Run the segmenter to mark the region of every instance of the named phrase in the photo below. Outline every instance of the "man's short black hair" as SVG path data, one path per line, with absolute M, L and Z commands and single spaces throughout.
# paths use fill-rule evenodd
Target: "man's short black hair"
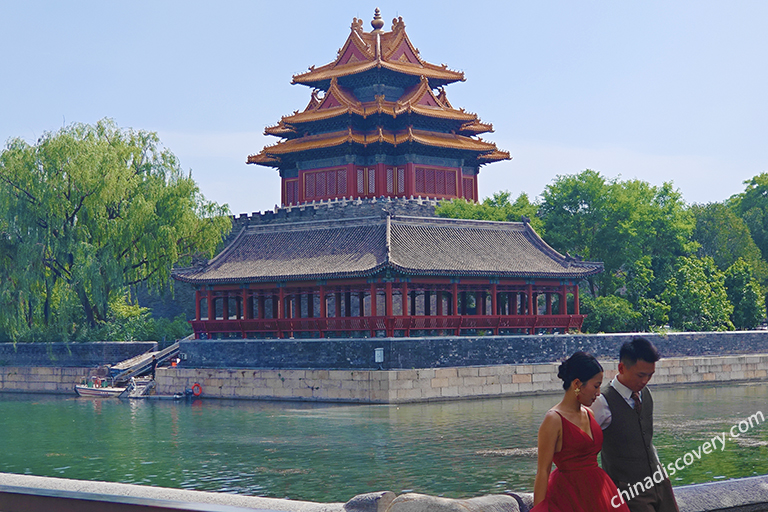
M 620 361 L 627 366 L 633 366 L 639 359 L 649 363 L 656 363 L 660 358 L 660 354 L 654 345 L 649 341 L 642 337 L 635 337 L 632 341 L 626 342 L 621 346 L 619 357 Z

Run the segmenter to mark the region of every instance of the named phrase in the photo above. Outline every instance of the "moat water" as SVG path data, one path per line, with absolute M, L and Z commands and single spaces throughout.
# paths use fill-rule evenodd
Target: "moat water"
M 538 426 L 546 411 L 560 399 L 559 395 L 400 405 L 343 405 L 211 400 L 188 401 L 92 399 L 46 395 L 0 394 L 0 472 L 148 485 L 325 502 L 345 502 L 357 494 L 387 489 L 396 493 L 410 491 L 456 498 L 511 491 L 532 491 L 536 468 L 535 447 Z M 663 464 L 670 463 L 757 412 L 768 414 L 768 384 L 655 389 L 656 444 Z M 724 449 L 702 455 L 673 477 L 673 486 L 768 474 L 768 421 L 743 429 L 738 438 L 727 437 Z

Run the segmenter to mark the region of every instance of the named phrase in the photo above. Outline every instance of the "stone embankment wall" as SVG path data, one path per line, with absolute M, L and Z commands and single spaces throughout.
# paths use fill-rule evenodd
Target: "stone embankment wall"
M 562 360 L 578 350 L 586 351 L 601 359 L 616 359 L 622 344 L 637 334 L 611 334 L 587 335 L 575 334 L 571 335 L 533 335 L 385 338 L 235 340 L 183 340 L 180 345 L 184 366 L 199 368 L 308 369 L 350 370 L 436 368 L 544 363 Z M 768 353 L 768 331 L 744 331 L 740 332 L 721 332 L 650 334 L 643 335 L 653 342 L 664 357 L 718 356 L 723 355 Z M 380 349 L 383 361 L 375 362 L 376 349 Z
M 162 395 L 182 393 L 198 383 L 205 397 L 281 400 L 332 401 L 359 403 L 396 403 L 477 398 L 560 392 L 560 382 L 556 377 L 558 362 L 577 350 L 585 350 L 597 355 L 604 364 L 607 379 L 615 375 L 619 346 L 634 335 L 553 335 L 450 338 L 287 340 L 181 341 L 182 363 L 178 368 L 158 368 L 156 393 Z M 764 380 L 768 372 L 768 333 L 764 331 L 735 333 L 688 333 L 649 336 L 664 355 L 658 366 L 653 385 L 666 385 Z M 96 366 L 115 363 L 157 348 L 157 343 L 67 343 L 0 344 L 0 391 L 68 393 Z M 383 348 L 384 363 L 374 363 L 375 348 Z
M 397 403 L 478 398 L 562 392 L 561 382 L 557 377 L 558 363 L 501 365 L 401 370 L 385 370 L 215 369 L 179 367 L 159 369 L 156 376 L 158 394 L 170 395 L 191 389 L 194 384 L 200 384 L 204 397 L 280 400 L 331 401 L 367 403 Z M 747 355 L 663 358 L 657 365 L 652 384 L 656 386 L 714 383 L 764 381 L 768 376 L 768 353 Z M 606 381 L 616 375 L 618 361 L 602 358 Z
M 73 393 L 73 386 L 83 380 L 93 368 L 106 364 L 114 364 L 151 350 L 157 350 L 157 342 L 96 342 L 92 343 L 0 343 L 0 391 L 10 392 Z

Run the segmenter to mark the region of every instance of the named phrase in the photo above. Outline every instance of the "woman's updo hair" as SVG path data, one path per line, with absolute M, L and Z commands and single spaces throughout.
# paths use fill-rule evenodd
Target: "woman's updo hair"
M 603 371 L 603 368 L 594 356 L 584 352 L 579 351 L 574 354 L 559 366 L 557 377 L 563 380 L 563 389 L 568 390 L 573 380 L 578 379 L 582 382 L 586 382 L 599 373 Z

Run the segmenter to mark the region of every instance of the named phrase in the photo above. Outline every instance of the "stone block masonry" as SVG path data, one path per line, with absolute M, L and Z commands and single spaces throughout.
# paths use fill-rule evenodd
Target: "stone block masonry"
M 87 377 L 92 368 L 63 367 L 55 367 L 5 366 L 0 368 L 0 391 L 5 392 L 36 393 L 65 394 L 74 394 L 74 385 L 79 383 Z
M 616 358 L 623 343 L 638 334 L 615 334 L 587 335 L 575 334 L 571 335 L 533 335 L 385 338 L 234 340 L 184 340 L 179 344 L 185 366 L 203 368 L 305 369 L 400 370 L 415 368 L 433 368 L 546 363 L 565 359 L 574 352 L 580 350 L 588 352 L 601 359 Z M 768 331 L 642 334 L 657 346 L 663 357 L 716 356 L 742 354 L 768 353 Z M 374 355 L 377 348 L 383 349 L 384 362 L 376 363 Z
M 157 373 L 157 394 L 171 395 L 191 388 L 196 382 L 201 385 L 204 397 L 230 399 L 288 400 L 385 404 L 511 396 L 562 392 L 562 383 L 557 377 L 558 363 L 396 370 L 347 370 L 247 369 L 160 368 Z M 747 355 L 664 358 L 657 365 L 651 386 L 667 386 L 724 382 L 759 382 L 768 378 L 768 353 Z M 601 359 L 607 383 L 617 372 L 618 361 Z
M 0 343 L 0 392 L 11 392 L 67 394 L 74 394 L 74 385 L 86 378 L 91 370 L 102 365 L 120 362 L 151 350 L 157 350 L 157 342 L 97 342 L 93 343 Z
M 362 403 L 397 403 L 478 398 L 561 392 L 561 384 L 556 375 L 558 362 L 577 350 L 586 350 L 596 355 L 604 364 L 607 380 L 616 373 L 618 347 L 634 335 L 523 336 L 374 339 L 185 341 L 181 343 L 182 363 L 178 368 L 160 368 L 157 373 L 157 395 L 174 395 L 200 383 L 205 397 Z M 687 333 L 648 336 L 659 348 L 663 356 L 652 382 L 655 386 L 761 381 L 768 377 L 768 334 L 764 330 L 738 333 Z M 153 343 L 60 343 L 0 344 L 0 391 L 21 392 L 73 393 L 73 387 L 98 365 L 116 363 L 158 347 Z M 374 349 L 384 347 L 385 360 L 379 369 L 373 361 Z

